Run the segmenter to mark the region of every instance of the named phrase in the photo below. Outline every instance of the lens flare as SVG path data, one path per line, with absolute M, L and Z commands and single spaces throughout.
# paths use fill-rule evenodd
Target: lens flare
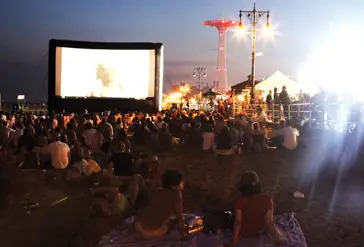
M 268 25 L 263 23 L 259 29 L 261 36 L 262 34 L 262 39 L 267 42 L 274 42 L 276 41 L 276 37 L 280 35 L 280 33 L 278 30 L 278 24 L 272 25 L 271 23 Z
M 231 29 L 231 32 L 233 32 L 233 39 L 238 40 L 236 41 L 240 41 L 247 40 L 249 35 L 247 34 L 249 33 L 247 29 L 246 30 L 246 26 L 241 26 L 243 27 L 239 27 Z
M 361 27 L 349 26 L 344 26 L 335 30 L 325 43 L 324 41 L 318 45 L 317 51 L 302 68 L 299 73 L 300 81 L 304 84 L 312 88 L 316 87 L 316 91 L 319 88 L 331 93 L 335 93 L 341 95 L 351 95 L 353 100 L 364 101 L 364 98 L 361 97 L 361 93 L 364 88 L 364 84 L 361 83 L 362 73 L 362 59 L 364 55 L 364 32 Z
M 262 40 L 266 43 L 273 43 L 276 41 L 276 37 L 280 35 L 280 33 L 278 30 L 279 25 L 277 24 L 274 25 L 270 24 L 267 27 L 266 23 L 261 25 L 257 26 L 256 31 L 256 36 L 258 40 Z M 233 39 L 237 40 L 239 42 L 243 41 L 247 41 L 251 36 L 251 31 L 246 25 L 242 26 L 243 27 L 237 26 L 237 27 L 230 30 L 233 34 Z

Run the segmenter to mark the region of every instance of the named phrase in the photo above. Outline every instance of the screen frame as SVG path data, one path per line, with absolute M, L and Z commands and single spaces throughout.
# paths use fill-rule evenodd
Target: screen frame
M 80 111 L 80 105 L 89 111 L 101 111 L 100 104 L 108 109 L 114 108 L 124 112 L 131 111 L 156 111 L 161 110 L 162 104 L 163 76 L 163 44 L 159 43 L 135 42 L 137 43 L 103 42 L 75 41 L 69 40 L 62 40 L 50 39 L 49 44 L 48 79 L 48 107 L 50 112 L 58 112 L 66 110 L 71 111 Z M 76 97 L 66 97 L 66 98 L 56 95 L 56 47 L 65 48 L 96 49 L 113 50 L 155 50 L 155 69 L 154 96 L 146 99 L 120 98 L 98 98 Z

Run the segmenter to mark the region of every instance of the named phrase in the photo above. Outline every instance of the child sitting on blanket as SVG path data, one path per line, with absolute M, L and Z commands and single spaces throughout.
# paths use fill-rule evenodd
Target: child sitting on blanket
M 168 170 L 162 176 L 163 189 L 157 192 L 157 193 L 152 199 L 149 205 L 138 213 L 135 218 L 134 227 L 137 232 L 145 238 L 151 239 L 161 237 L 167 233 L 171 226 L 171 222 L 170 217 L 174 215 L 177 223 L 178 228 L 181 234 L 182 238 L 187 236 L 187 232 L 185 231 L 182 213 L 182 191 L 184 187 L 184 182 L 182 176 L 178 171 Z
M 273 202 L 270 196 L 262 194 L 258 175 L 252 171 L 246 171 L 241 177 L 239 188 L 241 195 L 235 202 L 235 216 L 232 239 L 230 244 L 225 245 L 228 246 L 232 246 L 236 245 L 240 237 L 253 237 L 264 232 L 267 227 L 272 236 L 275 244 L 284 244 L 285 242 L 283 237 L 275 226 L 273 219 Z

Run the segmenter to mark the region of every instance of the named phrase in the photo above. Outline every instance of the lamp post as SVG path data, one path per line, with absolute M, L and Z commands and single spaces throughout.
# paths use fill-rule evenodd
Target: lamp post
M 199 91 L 198 104 L 198 109 L 200 109 L 201 97 L 201 90 L 202 90 L 201 86 L 202 82 L 201 80 L 201 76 L 206 77 L 207 77 L 206 70 L 207 69 L 199 66 L 193 69 L 193 77 L 197 77 L 198 75 L 198 87 Z
M 239 28 L 241 29 L 243 28 L 243 24 L 242 20 L 243 14 L 250 20 L 252 27 L 251 33 L 252 47 L 252 54 L 251 58 L 252 62 L 251 67 L 251 76 L 250 76 L 252 88 L 252 95 L 254 98 L 255 78 L 255 61 L 256 53 L 255 49 L 256 45 L 256 25 L 259 23 L 260 19 L 266 16 L 267 20 L 266 27 L 269 28 L 270 24 L 269 19 L 270 15 L 269 11 L 260 11 L 256 10 L 256 7 L 254 2 L 254 7 L 252 11 L 246 11 L 240 10 L 239 13 Z
M 198 85 L 199 93 L 201 93 L 201 83 L 202 85 L 201 77 L 204 76 L 202 77 L 207 77 L 206 70 L 207 69 L 199 66 L 193 69 L 193 77 L 198 77 Z

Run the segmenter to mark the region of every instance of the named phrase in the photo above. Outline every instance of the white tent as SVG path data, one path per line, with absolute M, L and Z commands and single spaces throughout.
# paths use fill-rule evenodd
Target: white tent
M 273 75 L 267 78 L 255 86 L 255 89 L 258 90 L 267 91 L 272 90 L 272 92 L 275 87 L 280 91 L 281 91 L 282 87 L 286 85 L 287 91 L 291 94 L 297 93 L 300 91 L 301 87 L 298 83 L 292 80 L 279 71 L 276 71 Z

